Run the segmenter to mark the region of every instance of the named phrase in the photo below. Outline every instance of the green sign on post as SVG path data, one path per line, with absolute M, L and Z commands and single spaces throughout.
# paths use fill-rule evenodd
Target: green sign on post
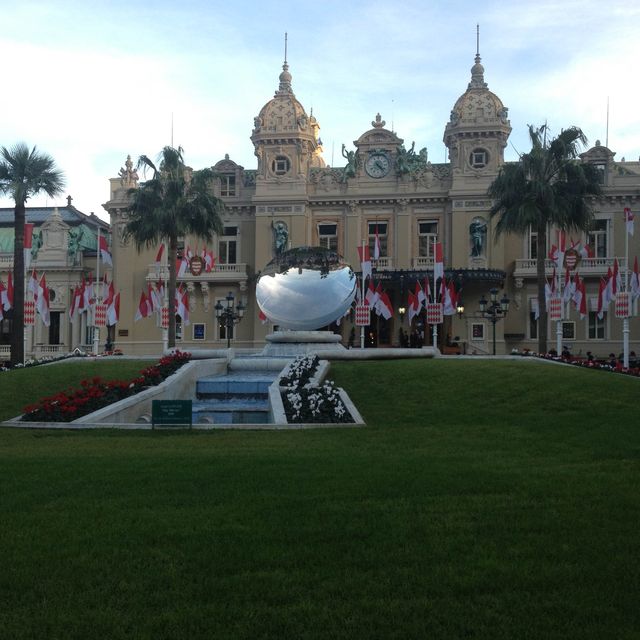
M 152 427 L 159 425 L 170 426 L 187 425 L 192 426 L 192 400 L 152 400 Z

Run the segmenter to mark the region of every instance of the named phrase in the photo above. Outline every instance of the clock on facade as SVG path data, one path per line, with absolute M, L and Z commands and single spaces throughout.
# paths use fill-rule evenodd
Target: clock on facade
M 365 170 L 368 175 L 373 178 L 381 178 L 385 176 L 390 172 L 391 164 L 389 157 L 384 153 L 376 152 L 370 154 L 365 163 Z

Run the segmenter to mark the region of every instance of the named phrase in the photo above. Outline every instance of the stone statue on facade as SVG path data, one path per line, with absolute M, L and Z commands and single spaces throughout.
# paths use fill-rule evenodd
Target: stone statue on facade
M 355 178 L 358 165 L 358 159 L 357 155 L 355 151 L 348 151 L 343 143 L 342 146 L 342 155 L 347 161 L 346 165 L 343 172 L 343 183 L 349 178 Z
M 70 229 L 68 233 L 68 254 L 71 259 L 73 265 L 79 264 L 79 254 L 81 250 L 80 243 L 84 235 L 84 230 L 81 226 L 76 229 Z
M 274 237 L 274 247 L 276 256 L 280 255 L 286 251 L 288 247 L 289 233 L 288 228 L 286 223 L 282 221 L 279 221 L 274 224 L 272 222 Z
M 483 255 L 487 230 L 487 223 L 480 219 L 474 219 L 469 226 L 469 234 L 471 245 L 471 257 L 479 257 Z
M 43 245 L 42 231 L 34 231 L 32 237 L 32 242 L 31 255 L 33 260 L 36 260 L 40 249 Z
M 139 178 L 136 170 L 133 166 L 132 160 L 129 154 L 125 163 L 125 167 L 121 168 L 119 172 L 122 187 L 131 188 L 136 186 Z

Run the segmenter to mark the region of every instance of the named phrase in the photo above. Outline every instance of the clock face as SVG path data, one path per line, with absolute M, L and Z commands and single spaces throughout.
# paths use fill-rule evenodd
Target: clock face
M 391 165 L 389 158 L 386 154 L 380 153 L 371 153 L 365 163 L 365 169 L 368 175 L 373 178 L 381 178 L 387 175 L 389 172 Z

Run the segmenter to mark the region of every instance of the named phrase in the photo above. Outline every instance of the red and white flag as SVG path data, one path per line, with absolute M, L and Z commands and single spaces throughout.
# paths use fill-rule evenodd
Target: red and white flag
M 419 302 L 417 298 L 412 291 L 408 291 L 408 322 L 410 326 L 414 317 L 419 314 L 420 307 Z
M 137 321 L 141 319 L 149 316 L 152 312 L 150 304 L 146 295 L 144 291 L 142 291 L 136 313 L 134 317 L 134 321 Z
M 176 315 L 180 316 L 184 325 L 190 325 L 189 316 L 189 308 L 188 293 L 186 289 L 182 292 L 181 288 L 177 288 L 175 301 L 176 307 Z
M 5 311 L 10 310 L 13 306 L 13 288 L 12 273 L 10 270 L 8 273 L 7 284 L 0 293 L 0 304 Z
M 100 256 L 104 264 L 108 265 L 113 266 L 112 256 L 109 250 L 107 240 L 105 236 L 99 234 L 99 248 Z
M 106 322 L 107 326 L 111 326 L 115 325 L 119 321 L 120 303 L 120 292 L 116 293 L 107 305 Z
M 607 284 L 605 280 L 601 277 L 599 284 L 599 288 L 597 304 L 597 315 L 598 319 L 602 320 L 604 316 L 604 312 L 607 305 L 608 307 L 609 301 L 605 301 Z
M 31 259 L 32 255 L 31 253 L 33 240 L 33 236 L 34 224 L 30 223 L 25 223 L 24 228 L 24 261 L 25 269 L 29 269 L 31 264 Z
M 205 272 L 211 272 L 215 267 L 216 259 L 212 251 L 206 249 L 206 246 L 203 250 L 202 256 L 204 260 L 205 266 Z
M 373 281 L 370 278 L 368 285 L 367 291 L 365 297 L 364 304 L 367 305 L 373 309 L 376 305 L 379 298 L 379 294 L 374 287 Z
M 93 303 L 94 301 L 93 281 L 91 272 L 89 273 L 88 278 L 85 283 L 83 279 L 83 303 L 81 307 L 81 311 L 88 311 Z
M 176 261 L 176 270 L 178 278 L 182 278 L 186 273 L 188 269 L 189 265 L 189 261 L 185 255 L 183 255 L 182 258 L 178 258 Z
M 640 297 L 640 273 L 638 265 L 638 260 L 637 255 L 634 260 L 634 264 L 633 271 L 630 278 L 630 289 L 632 297 L 632 301 Z
M 380 247 L 380 242 L 377 222 L 375 226 L 374 245 L 373 257 L 374 261 L 379 259 L 381 254 Z
M 40 316 L 45 326 L 50 326 L 50 311 L 49 290 L 46 284 L 45 274 L 43 274 L 38 285 L 38 295 L 36 305 L 36 309 Z
M 457 295 L 455 289 L 454 282 L 450 281 L 447 285 L 443 287 L 443 315 L 454 315 L 457 311 Z
M 389 298 L 386 292 L 383 292 L 377 305 L 377 309 L 379 309 L 379 315 L 382 315 L 386 320 L 390 319 L 393 315 L 393 307 Z
M 418 279 L 415 286 L 414 295 L 416 297 L 418 304 L 418 314 L 424 306 L 426 301 L 426 297 L 424 291 L 421 286 Z
M 443 252 L 442 243 L 436 242 L 434 248 L 434 282 L 441 278 L 444 278 L 444 267 Z
M 155 262 L 156 266 L 161 266 L 165 247 L 165 243 L 161 243 L 161 244 L 156 255 Z
M 565 270 L 565 277 L 563 285 L 562 299 L 564 304 L 567 304 L 571 300 L 573 295 L 575 291 L 575 282 L 571 277 L 568 267 Z
M 259 311 L 259 319 L 262 325 L 266 324 L 268 322 L 268 318 L 267 317 L 261 309 Z
M 28 280 L 27 287 L 27 291 L 33 292 L 34 300 L 38 301 L 37 300 L 39 287 L 39 283 L 36 271 L 34 268 Z
M 626 230 L 632 237 L 634 234 L 634 215 L 630 208 L 626 207 L 624 210 L 625 222 L 626 226 Z
M 427 305 L 431 299 L 431 293 L 430 282 L 428 277 L 424 277 L 424 285 L 423 290 L 425 298 L 425 310 Z
M 366 245 L 357 247 L 360 263 L 361 263 L 362 279 L 365 280 L 372 277 L 372 266 L 369 247 Z

